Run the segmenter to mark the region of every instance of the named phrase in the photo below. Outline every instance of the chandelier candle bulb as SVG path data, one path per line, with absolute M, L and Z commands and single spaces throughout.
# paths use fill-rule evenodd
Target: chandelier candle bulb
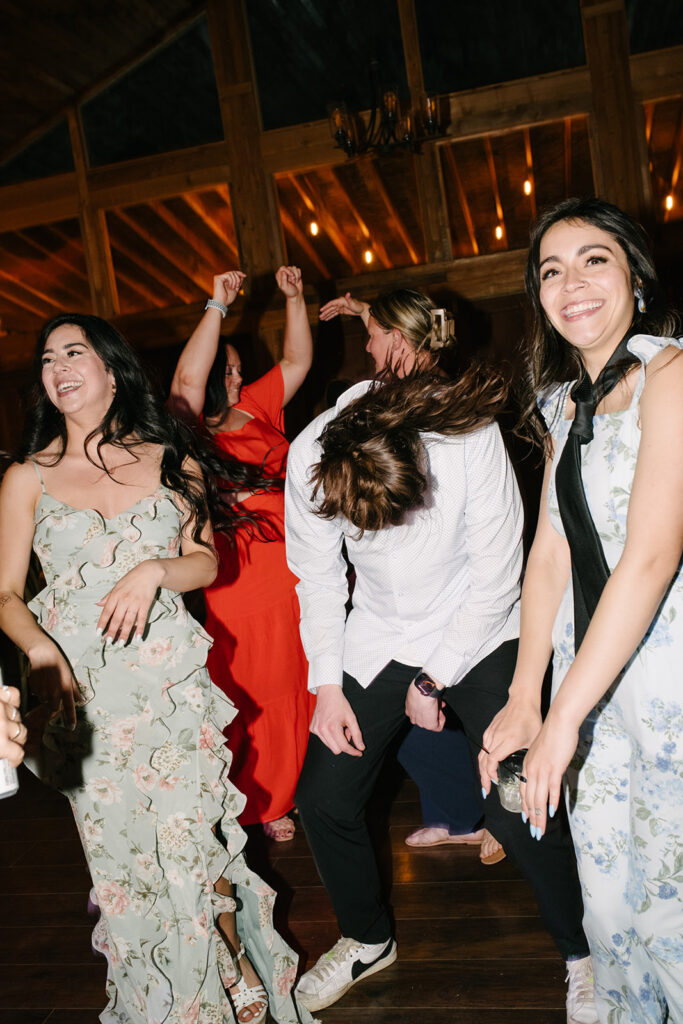
M 523 185 L 523 190 L 525 195 L 529 196 L 532 191 L 532 184 L 530 180 L 526 178 Z
M 669 211 L 673 209 L 674 203 L 674 199 L 673 194 L 668 194 L 665 199 L 665 208 Z

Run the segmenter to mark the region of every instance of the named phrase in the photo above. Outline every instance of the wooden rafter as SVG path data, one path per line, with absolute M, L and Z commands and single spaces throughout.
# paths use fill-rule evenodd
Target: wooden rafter
M 502 240 L 507 248 L 507 233 L 505 225 L 503 210 L 500 196 L 494 158 L 490 139 L 487 135 L 484 139 L 484 146 L 494 199 L 498 223 L 502 230 Z
M 239 254 L 236 242 L 211 213 L 199 194 L 192 192 L 183 195 L 182 199 L 229 251 L 236 264 L 240 264 Z M 219 189 L 228 207 L 230 198 L 227 194 L 227 188 Z
M 48 258 L 53 264 L 63 267 L 79 277 L 87 283 L 87 274 L 84 267 L 79 259 L 75 257 L 69 258 L 61 252 L 56 252 L 45 246 L 39 242 L 33 236 L 28 234 L 24 231 L 20 231 L 15 234 L 22 242 Z M 60 237 L 65 238 L 62 234 Z
M 328 214 L 324 204 L 319 197 L 312 196 L 309 192 L 315 192 L 306 176 L 291 176 L 290 180 L 307 209 L 315 211 L 318 221 L 334 246 L 352 271 L 362 270 L 362 264 L 347 244 L 345 238 L 332 217 Z
M 673 166 L 671 175 L 670 188 L 672 195 L 677 187 L 680 174 L 683 155 L 683 102 L 680 103 L 679 110 L 678 123 L 672 153 Z M 669 219 L 672 212 L 665 208 L 664 215 L 665 221 Z
M 537 214 L 537 210 L 535 194 L 535 182 L 533 162 L 533 156 L 531 142 L 530 131 L 528 127 L 524 129 L 525 154 L 527 173 L 527 178 L 532 186 L 529 195 L 530 206 L 532 218 L 535 220 Z
M 182 301 L 188 303 L 197 298 L 195 292 L 170 275 L 154 260 L 147 260 L 141 261 L 141 253 L 139 249 L 132 246 L 117 232 L 114 236 L 112 242 L 113 249 L 123 254 L 134 264 L 140 266 L 148 276 L 154 279 L 172 294 L 177 296 Z M 110 213 L 111 218 L 119 219 L 130 228 L 125 215 L 121 216 L 121 210 Z
M 389 268 L 392 264 L 382 240 L 378 237 L 373 237 L 371 231 L 352 200 L 337 168 L 333 167 L 324 169 L 324 176 L 333 178 L 335 187 L 342 197 L 349 213 L 357 223 L 361 234 L 368 244 L 377 254 L 384 265 Z M 366 161 L 359 161 L 359 165 L 362 175 Z
M 183 219 L 179 217 L 162 202 L 150 203 L 150 208 L 180 239 L 187 248 L 189 254 L 197 254 L 211 270 L 212 274 L 222 272 L 217 265 L 218 261 L 216 253 L 197 232 L 193 231 Z
M 35 299 L 44 302 L 50 309 L 59 309 L 59 302 L 55 298 L 33 284 L 6 270 L 0 268 L 0 278 L 5 281 L 10 283 L 15 287 L 21 289 L 26 292 Z
M 36 315 L 42 319 L 46 318 L 55 307 L 39 305 L 35 300 L 35 296 L 30 293 L 27 299 L 20 293 L 24 286 L 19 282 L 19 292 L 14 288 L 10 290 L 3 288 L 0 282 L 0 297 L 8 301 L 20 309 L 27 311 Z M 0 280 L 4 278 L 4 275 L 0 274 Z
M 284 228 L 289 233 L 299 246 L 313 265 L 318 269 L 324 278 L 330 278 L 329 270 L 318 253 L 315 248 L 309 241 L 305 233 L 300 227 L 286 208 L 281 205 L 280 211 Z
M 160 239 L 148 230 L 131 210 L 117 210 L 115 215 L 147 244 L 149 248 L 156 251 L 173 266 L 177 272 L 203 291 L 211 290 L 211 276 L 196 266 L 196 259 L 192 252 L 185 254 L 181 239 L 169 251 L 167 242 L 166 248 L 161 244 Z M 193 299 L 194 295 L 190 293 Z
M 410 259 L 414 265 L 420 263 L 420 258 L 414 247 L 403 222 L 385 187 L 374 160 L 370 158 L 362 161 L 371 181 L 371 187 L 381 199 L 397 232 L 407 251 Z
M 454 180 L 458 196 L 458 200 L 463 214 L 473 255 L 476 256 L 479 254 L 479 246 L 476 235 L 476 231 L 469 204 L 462 182 L 459 171 L 453 145 L 448 144 L 445 149 L 450 170 Z

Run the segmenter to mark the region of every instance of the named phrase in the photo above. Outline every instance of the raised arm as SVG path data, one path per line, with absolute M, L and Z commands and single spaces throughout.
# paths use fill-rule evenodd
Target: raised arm
M 181 353 L 172 381 L 169 405 L 173 412 L 185 419 L 199 418 L 204 405 L 207 380 L 218 350 L 222 317 L 222 311 L 215 307 L 208 307 Z M 245 279 L 245 274 L 236 269 L 213 277 L 213 300 L 228 308 L 233 303 Z
M 347 315 L 360 316 L 367 328 L 370 314 L 370 304 L 352 298 L 350 291 L 343 296 L 330 301 L 321 307 L 319 315 L 321 321 L 328 321 L 339 315 Z
M 34 531 L 34 511 L 41 492 L 33 466 L 26 463 L 9 466 L 0 489 L 0 627 L 28 658 L 32 675 L 32 689 L 46 701 L 53 713 L 63 709 L 67 723 L 75 725 L 75 701 L 80 694 L 69 665 L 58 647 L 40 627 L 24 602 L 23 597 L 29 565 Z
M 283 357 L 280 362 L 284 383 L 283 407 L 289 402 L 303 382 L 312 364 L 313 352 L 312 338 L 303 291 L 301 270 L 297 267 L 291 266 L 281 266 L 275 274 L 278 286 L 286 298 L 286 318 Z
M 577 746 L 579 726 L 626 665 L 647 632 L 679 566 L 683 547 L 683 418 L 683 356 L 668 349 L 650 364 L 640 405 L 641 439 L 628 509 L 624 550 L 606 585 L 581 646 L 556 695 L 542 729 L 526 757 L 524 773 L 529 783 L 522 789 L 525 813 L 532 807 L 544 809 L 533 821 L 542 833 L 546 822 L 545 807 L 558 805 L 562 776 Z

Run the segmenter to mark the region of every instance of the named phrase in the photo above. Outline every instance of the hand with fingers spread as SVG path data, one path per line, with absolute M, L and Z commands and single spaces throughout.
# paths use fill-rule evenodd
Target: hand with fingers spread
M 6 686 L 0 686 L 0 758 L 5 758 L 15 767 L 23 760 L 27 731 L 19 713 L 20 695 L 19 690 L 14 687 Z
M 303 287 L 301 269 L 295 266 L 281 266 L 276 272 L 275 276 L 278 287 L 287 299 L 295 299 L 303 296 Z
M 245 274 L 238 270 L 232 270 L 213 277 L 213 299 L 228 307 L 234 302 L 246 278 Z
M 542 721 L 537 702 L 530 701 L 510 695 L 508 701 L 493 719 L 483 734 L 482 749 L 478 756 L 478 761 L 482 787 L 486 796 L 490 791 L 491 781 L 498 781 L 498 763 L 515 751 L 528 748 L 541 730 Z
M 147 559 L 125 574 L 104 597 L 97 602 L 102 610 L 97 626 L 97 632 L 103 634 L 105 643 L 110 644 L 118 639 L 118 646 L 123 646 L 134 634 L 136 638 L 142 638 L 150 609 L 164 578 L 164 569 L 159 559 Z
M 526 754 L 522 771 L 525 783 L 520 786 L 523 815 L 527 816 L 533 838 L 540 839 L 545 831 L 548 816 L 553 817 L 560 803 L 563 776 L 576 750 L 578 742 L 578 725 L 565 718 L 552 714 L 552 707 L 543 727 Z
M 353 298 L 349 291 L 343 296 L 339 297 L 328 302 L 320 308 L 319 317 L 321 321 L 329 321 L 340 315 L 361 316 L 363 322 L 367 325 L 370 307 L 368 303 L 363 302 Z
M 325 685 L 318 688 L 316 706 L 310 725 L 310 732 L 317 736 L 334 754 L 345 753 L 359 758 L 365 748 L 361 732 L 355 715 L 340 686 L 334 685 Z
M 29 650 L 28 655 L 31 668 L 29 687 L 45 704 L 48 710 L 50 720 L 62 714 L 66 725 L 72 729 L 76 726 L 76 714 L 75 705 L 81 702 L 80 691 L 70 665 L 56 644 L 46 637 L 43 641 Z

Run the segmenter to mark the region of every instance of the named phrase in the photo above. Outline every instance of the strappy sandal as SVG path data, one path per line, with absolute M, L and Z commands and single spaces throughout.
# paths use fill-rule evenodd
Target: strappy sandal
M 263 831 L 266 836 L 277 842 L 283 842 L 288 841 L 294 838 L 296 828 L 294 822 L 287 814 L 277 819 L 263 823 Z
M 488 866 L 496 864 L 505 859 L 506 855 L 502 846 L 489 832 L 485 830 L 481 848 L 480 859 L 482 863 Z
M 239 980 L 226 991 L 232 1004 L 236 1020 L 241 1024 L 261 1024 L 265 1019 L 268 1009 L 268 998 L 264 987 L 261 983 L 248 987 L 242 973 L 239 964 L 240 959 L 246 955 L 244 944 L 240 942 L 240 947 L 234 959 L 235 964 L 240 974 Z M 262 1009 L 245 1021 L 239 1014 L 254 1004 L 260 1005 Z

